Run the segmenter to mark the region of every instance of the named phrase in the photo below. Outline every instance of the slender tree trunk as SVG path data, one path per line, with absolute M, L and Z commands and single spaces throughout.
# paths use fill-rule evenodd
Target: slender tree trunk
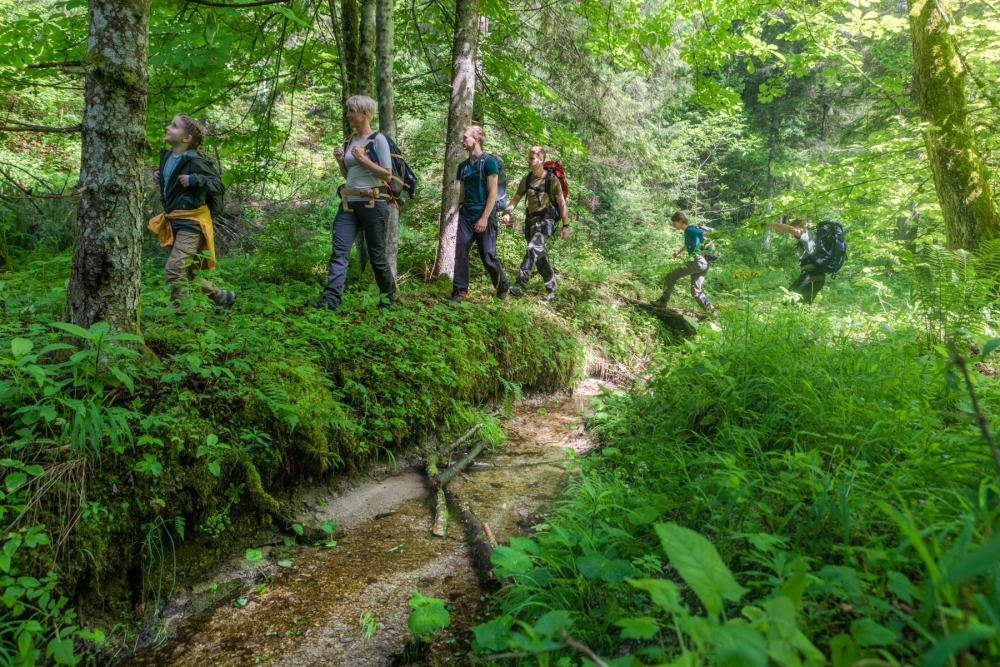
M 948 29 L 950 21 L 948 0 L 908 0 L 909 16 L 915 73 L 915 84 L 922 120 L 933 127 L 924 132 L 925 143 L 944 220 L 948 249 L 975 250 L 983 241 L 1000 237 L 1000 216 L 993 200 L 989 169 L 983 158 L 967 113 L 965 89 L 966 74 Z
M 379 128 L 382 133 L 396 139 L 396 126 L 393 78 L 394 56 L 394 0 L 376 0 L 376 79 L 378 100 Z M 393 276 L 397 275 L 397 266 L 399 235 L 399 212 L 396 206 L 391 206 L 386 237 L 386 253 Z
M 346 102 L 347 98 L 357 93 L 357 80 L 359 11 L 358 0 L 341 0 L 342 20 L 343 50 L 341 54 L 342 68 L 346 77 L 346 89 L 342 95 L 343 126 L 345 139 L 350 135 L 351 131 L 346 119 Z
M 149 0 L 89 0 L 89 41 L 85 61 L 91 70 L 86 79 L 82 128 L 81 183 L 85 189 L 80 199 L 77 221 L 78 231 L 67 295 L 66 317 L 70 322 L 86 328 L 98 321 L 108 322 L 112 333 L 140 333 L 139 319 L 142 233 L 143 223 L 141 176 L 146 140 Z
M 345 137 L 347 137 L 348 127 L 346 121 L 346 110 L 347 100 L 349 96 L 349 84 L 350 78 L 347 65 L 344 46 L 344 37 L 334 1 L 335 0 L 328 0 L 329 10 L 332 30 L 336 44 L 341 86 L 341 103 L 342 121 Z
M 439 275 L 453 276 L 454 270 L 460 187 L 455 178 L 458 167 L 463 158 L 461 138 L 465 126 L 470 123 L 474 101 L 476 42 L 478 32 L 479 0 L 456 0 L 456 15 L 452 62 L 452 81 L 445 155 L 437 269 Z
M 772 101 L 770 129 L 769 134 L 769 149 L 766 185 L 767 202 L 766 208 L 769 215 L 773 209 L 773 199 L 775 187 L 775 180 L 774 171 L 776 158 L 780 124 L 780 118 L 777 102 Z M 765 247 L 771 248 L 771 228 L 765 229 L 764 242 Z
M 376 0 L 361 0 L 360 13 L 357 68 L 357 94 L 371 97 L 375 97 L 375 44 L 376 40 L 375 17 L 375 10 Z

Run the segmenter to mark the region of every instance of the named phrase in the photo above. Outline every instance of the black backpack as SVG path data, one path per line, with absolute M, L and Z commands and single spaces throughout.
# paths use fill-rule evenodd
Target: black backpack
M 485 187 L 484 168 L 485 158 L 490 155 L 496 160 L 498 168 L 497 196 L 494 208 L 495 211 L 501 211 L 505 209 L 508 203 L 507 184 L 505 164 L 502 158 L 498 154 L 488 154 L 484 152 L 477 160 L 476 165 L 479 171 L 481 189 Z M 487 194 L 483 191 L 483 199 L 485 200 Z
M 847 260 L 847 245 L 844 238 L 843 229 L 840 223 L 835 221 L 822 221 L 816 228 L 815 248 L 812 253 L 807 254 L 800 259 L 800 265 L 814 264 L 825 274 L 836 274 Z
M 721 252 L 719 252 L 714 241 L 713 241 L 708 237 L 708 233 L 716 231 L 712 228 L 701 225 L 694 225 L 695 227 L 703 232 L 701 247 L 701 254 L 707 261 L 712 262 L 718 260 L 721 256 Z
M 418 179 L 399 148 L 390 136 L 383 134 L 388 144 L 391 155 L 391 170 L 392 174 L 390 180 L 387 184 L 394 198 L 398 199 L 401 206 L 405 201 L 405 196 L 414 197 Z M 366 140 L 364 147 L 369 157 L 375 164 L 379 164 L 375 144 L 375 139 L 379 133 L 375 132 Z M 350 144 L 350 138 L 345 144 L 345 150 Z

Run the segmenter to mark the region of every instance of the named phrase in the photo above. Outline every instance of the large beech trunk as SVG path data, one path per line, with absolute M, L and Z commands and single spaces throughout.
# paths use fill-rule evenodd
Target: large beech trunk
M 77 223 L 78 231 L 67 295 L 66 317 L 71 322 L 85 328 L 98 321 L 107 321 L 113 333 L 139 333 L 141 250 L 144 223 L 141 177 L 146 140 L 146 119 L 148 76 L 148 29 L 150 9 L 150 0 L 89 0 L 89 41 L 85 62 L 89 72 L 86 78 L 82 128 L 81 185 L 85 188 L 80 199 Z
M 948 0 L 908 0 L 909 17 L 915 74 L 915 85 L 922 120 L 932 126 L 924 132 L 925 143 L 932 170 L 935 187 L 945 224 L 947 244 L 950 249 L 975 250 L 983 241 L 1000 237 L 1000 217 L 993 199 L 990 181 L 991 174 L 983 158 L 967 113 L 965 88 L 966 74 L 948 27 L 950 21 Z
M 455 178 L 458 166 L 464 158 L 464 151 L 461 145 L 461 139 L 464 127 L 470 124 L 473 109 L 475 86 L 475 65 L 479 12 L 479 0 L 456 0 L 456 16 L 452 63 L 452 80 L 445 154 L 437 268 L 438 275 L 453 276 L 454 270 L 460 187 Z
M 378 101 L 379 130 L 386 135 L 396 139 L 396 126 L 393 75 L 394 59 L 394 0 L 377 0 L 376 9 L 376 82 Z M 393 276 L 397 275 L 397 264 L 399 237 L 399 212 L 395 207 L 391 207 L 386 237 L 386 253 Z

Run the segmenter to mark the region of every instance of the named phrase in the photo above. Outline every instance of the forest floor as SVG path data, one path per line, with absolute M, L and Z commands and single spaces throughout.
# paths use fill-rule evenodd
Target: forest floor
M 337 546 L 329 549 L 305 546 L 272 549 L 268 555 L 270 584 L 259 594 L 252 583 L 245 590 L 180 623 L 176 637 L 151 650 L 131 656 L 122 665 L 245 665 L 265 662 L 287 666 L 325 665 L 377 666 L 396 664 L 460 664 L 468 654 L 471 637 L 469 628 L 485 620 L 489 611 L 477 582 L 459 520 L 453 515 L 446 538 L 431 536 L 434 501 L 421 473 L 406 467 L 390 478 L 358 486 L 340 495 L 314 487 L 301 495 L 308 500 L 308 520 L 338 520 Z M 593 446 L 582 429 L 588 398 L 599 393 L 597 380 L 586 380 L 571 394 L 531 396 L 516 406 L 513 417 L 502 423 L 507 438 L 505 445 L 480 457 L 483 466 L 458 477 L 451 486 L 491 528 L 499 541 L 531 534 L 535 525 L 544 522 L 545 507 L 558 498 L 577 464 L 565 454 L 568 447 L 582 454 Z M 453 618 L 448 638 L 428 645 L 425 654 L 411 661 L 401 656 L 412 638 L 407 628 L 408 601 L 413 591 L 447 600 Z M 360 618 L 369 611 L 377 622 L 374 635 L 365 642 Z M 279 559 L 284 563 L 289 567 L 274 566 Z

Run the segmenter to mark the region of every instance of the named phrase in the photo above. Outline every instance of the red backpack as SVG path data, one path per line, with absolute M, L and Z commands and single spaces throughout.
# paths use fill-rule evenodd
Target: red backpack
M 549 175 L 549 178 L 554 177 L 558 179 L 562 189 L 564 200 L 568 200 L 569 187 L 568 182 L 565 176 L 563 165 L 557 161 L 545 161 L 543 167 Z

